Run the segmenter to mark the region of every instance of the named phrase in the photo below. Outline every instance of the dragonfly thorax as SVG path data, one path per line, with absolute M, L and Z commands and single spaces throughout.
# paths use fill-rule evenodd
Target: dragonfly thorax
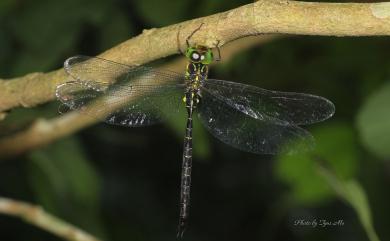
M 201 63 L 197 63 L 189 62 L 186 67 L 186 71 L 185 75 L 187 82 L 187 89 L 197 90 L 199 89 L 202 82 L 207 79 L 208 73 L 208 65 L 205 65 Z
M 201 82 L 207 79 L 208 71 L 208 66 L 213 60 L 213 54 L 211 49 L 205 46 L 199 45 L 195 45 L 197 46 L 192 46 L 187 48 L 185 55 L 189 60 L 189 61 L 186 67 L 186 72 L 185 74 L 187 82 L 187 89 L 192 91 L 198 92 L 199 88 L 200 88 Z

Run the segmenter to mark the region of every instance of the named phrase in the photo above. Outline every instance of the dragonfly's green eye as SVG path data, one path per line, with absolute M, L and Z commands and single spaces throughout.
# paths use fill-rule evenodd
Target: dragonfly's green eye
M 213 61 L 213 54 L 211 50 L 207 50 L 205 53 L 204 52 L 202 56 L 201 54 L 201 63 L 207 65 L 207 64 L 211 64 Z
M 196 48 L 192 47 L 189 47 L 186 51 L 185 55 L 187 55 L 185 56 L 193 61 L 198 62 L 199 62 L 200 58 L 200 54 L 197 52 Z
M 199 62 L 206 65 L 212 63 L 213 59 L 213 54 L 211 50 L 205 47 L 201 47 L 197 46 L 199 47 L 190 47 L 186 50 L 185 55 L 188 59 L 189 58 L 192 62 L 199 63 Z

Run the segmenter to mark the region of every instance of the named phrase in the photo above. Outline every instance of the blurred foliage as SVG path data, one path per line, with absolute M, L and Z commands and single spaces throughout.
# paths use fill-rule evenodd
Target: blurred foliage
M 355 141 L 353 130 L 347 123 L 332 123 L 311 130 L 317 141 L 315 150 L 312 152 L 303 153 L 295 155 L 286 155 L 280 156 L 276 168 L 276 175 L 283 181 L 291 185 L 293 198 L 298 202 L 303 204 L 316 205 L 326 201 L 334 195 L 327 182 L 322 177 L 318 175 L 317 168 L 317 164 L 314 160 L 315 156 L 319 156 L 325 160 L 327 165 L 341 178 L 345 180 L 354 177 L 357 171 L 358 151 Z
M 29 162 L 28 175 L 31 187 L 35 194 L 36 200 L 50 212 L 82 228 L 103 237 L 103 229 L 100 217 L 100 181 L 98 175 L 84 153 L 78 140 L 74 138 L 66 138 L 52 145 L 48 148 L 34 151 L 29 155 Z M 67 200 L 66 203 L 60 200 Z
M 183 11 L 183 9 L 188 9 L 192 6 L 190 1 L 174 0 L 164 2 L 165 8 L 170 10 L 168 15 L 166 11 L 161 11 L 161 1 L 157 0 L 146 0 L 144 1 L 138 1 L 134 4 L 139 15 L 140 14 L 147 24 L 149 24 L 152 26 L 161 27 L 166 25 L 175 24 L 178 20 L 181 21 L 185 20 L 187 13 L 186 11 Z
M 359 154 L 354 135 L 353 129 L 345 123 L 331 123 L 326 126 L 312 130 L 312 132 L 318 141 L 315 150 L 297 155 L 283 155 L 279 157 L 279 161 L 276 167 L 276 174 L 280 179 L 291 186 L 291 195 L 297 204 L 315 206 L 328 202 L 332 198 L 338 197 L 346 201 L 354 210 L 371 241 L 379 241 L 374 229 L 371 212 L 365 192 L 359 183 L 354 180 L 357 172 L 357 167 Z
M 317 124 L 309 128 L 318 142 L 314 154 L 325 160 L 325 169 L 318 168 L 310 153 L 293 156 L 260 156 L 241 152 L 214 139 L 201 125 L 199 121 L 194 120 L 194 159 L 191 218 L 186 240 L 368 240 L 355 214 L 341 199 L 353 207 L 370 237 L 373 241 L 373 222 L 381 240 L 388 240 L 390 236 L 388 210 L 390 200 L 389 181 L 389 111 L 390 46 L 387 38 L 339 38 L 329 37 L 287 36 L 267 44 L 242 52 L 230 61 L 211 69 L 210 77 L 246 83 L 270 89 L 312 93 L 326 97 L 336 104 L 336 113 L 332 120 Z M 163 125 L 147 128 L 129 128 L 111 127 L 101 124 L 84 130 L 80 133 L 23 156 L 1 163 L 0 174 L 0 195 L 38 203 L 51 212 L 107 240 L 170 240 L 174 238 L 178 212 L 177 207 L 180 176 L 182 141 L 185 125 L 184 113 L 180 112 Z M 63 59 L 76 54 L 95 55 L 141 32 L 145 28 L 164 26 L 230 9 L 248 3 L 241 0 L 222 1 L 190 0 L 175 0 L 162 3 L 155 0 L 132 1 L 126 0 L 105 1 L 101 0 L 38 0 L 32 1 L 0 0 L 0 78 L 10 78 L 37 71 L 48 71 L 62 67 Z M 27 109 L 12 110 L 5 121 L 0 122 L 0 136 L 22 129 L 37 118 L 49 118 L 57 115 L 58 102 Z M 8 217 L 0 216 L 0 240 L 60 240 L 55 237 Z M 340 228 L 308 229 L 292 225 L 294 218 L 314 218 L 344 219 L 345 225 Z
M 3 27 L 7 32 L 1 35 L 6 36 L 2 47 L 11 48 L 13 44 L 16 51 L 11 52 L 1 53 L 3 61 L 8 63 L 2 71 L 9 76 L 13 76 L 36 71 L 46 71 L 58 67 L 58 63 L 72 53 L 82 37 L 90 31 L 89 36 L 84 36 L 90 41 L 85 47 L 86 51 L 92 53 L 97 48 L 102 49 L 110 47 L 116 43 L 130 37 L 132 31 L 131 26 L 126 17 L 125 13 L 120 11 L 120 7 L 103 0 L 82 0 L 54 1 L 46 0 L 26 2 L 22 4 L 10 1 L 3 9 L 6 13 L 1 17 Z M 100 39 L 95 42 L 94 39 Z
M 339 196 L 352 206 L 356 212 L 358 216 L 361 223 L 366 231 L 367 234 L 370 241 L 380 241 L 374 229 L 373 221 L 371 211 L 368 202 L 366 194 L 364 190 L 360 184 L 354 180 L 342 180 L 329 170 L 320 167 L 319 171 L 327 182 Z
M 380 157 L 385 158 L 390 158 L 390 113 L 389 109 L 390 99 L 390 83 L 386 83 L 386 84 L 372 94 L 364 104 L 360 112 L 357 117 L 357 124 L 363 144 L 372 152 Z
M 193 130 L 193 145 L 196 146 L 196 149 L 193 149 L 194 158 L 200 158 L 204 159 L 210 157 L 210 144 L 208 138 L 207 138 L 205 129 L 203 129 L 201 124 L 199 120 L 196 115 L 194 115 Z M 179 112 L 175 113 L 169 118 L 167 123 L 172 129 L 175 133 L 178 139 L 182 139 L 185 133 L 186 119 L 186 112 L 184 108 L 179 110 Z M 171 110 L 166 110 L 169 111 Z

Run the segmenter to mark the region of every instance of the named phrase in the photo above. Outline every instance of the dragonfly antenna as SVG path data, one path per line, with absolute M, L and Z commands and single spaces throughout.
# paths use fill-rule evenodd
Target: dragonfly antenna
M 200 29 L 204 24 L 205 23 L 201 23 L 186 39 L 187 48 L 191 46 L 190 45 L 189 41 L 196 32 L 200 30 Z M 180 34 L 181 26 L 180 24 L 179 29 L 177 35 L 177 43 L 178 51 L 182 54 L 184 54 L 180 47 Z

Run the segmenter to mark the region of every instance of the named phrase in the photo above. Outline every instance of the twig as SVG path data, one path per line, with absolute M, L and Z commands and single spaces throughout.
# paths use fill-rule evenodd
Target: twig
M 44 211 L 41 207 L 24 202 L 14 200 L 7 198 L 0 197 L 0 213 L 12 216 L 18 217 L 31 224 L 49 232 L 53 234 L 66 240 L 75 241 L 100 241 L 96 238 L 82 230 Z
M 32 149 L 42 146 L 62 137 L 66 136 L 95 123 L 98 119 L 93 119 L 86 115 L 80 114 L 77 112 L 71 112 L 49 120 L 39 119 L 31 126 L 26 130 L 0 140 L 0 159 L 20 154 Z M 251 37 L 236 41 L 228 45 L 222 49 L 223 62 L 227 61 L 235 56 L 235 54 L 243 51 L 244 50 L 268 41 L 275 38 L 277 36 L 266 35 L 268 36 L 256 37 Z M 178 72 L 183 71 L 185 64 L 185 58 L 180 58 L 180 59 L 162 67 L 161 68 L 172 70 Z M 101 112 L 102 117 L 105 113 Z
M 193 37 L 194 42 L 212 47 L 219 41 L 221 46 L 226 43 L 238 38 L 250 35 L 269 33 L 302 34 L 307 35 L 344 36 L 367 36 L 390 35 L 390 3 L 327 3 L 288 1 L 283 0 L 263 0 L 221 13 L 188 21 L 162 28 L 146 30 L 141 34 L 101 54 L 105 58 L 130 65 L 142 64 L 177 53 L 177 33 L 180 27 L 181 39 L 188 35 L 202 23 L 204 23 L 202 30 L 197 32 Z M 56 86 L 66 81 L 66 77 L 62 69 L 48 73 L 33 73 L 26 76 L 8 80 L 0 80 L 0 112 L 20 106 L 29 107 L 53 100 Z M 180 47 L 184 48 L 185 41 L 181 41 Z

